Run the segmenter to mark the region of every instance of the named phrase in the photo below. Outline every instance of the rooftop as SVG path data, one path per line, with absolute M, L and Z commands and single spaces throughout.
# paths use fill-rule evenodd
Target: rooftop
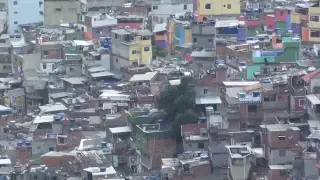
M 271 124 L 267 125 L 260 125 L 261 128 L 267 128 L 269 131 L 274 132 L 282 132 L 290 130 L 296 130 L 295 127 L 291 127 L 287 124 Z
M 69 109 L 64 105 L 61 103 L 56 103 L 54 104 L 48 104 L 43 106 L 39 106 L 39 108 L 42 114 L 43 113 L 47 113 L 45 114 L 59 111 L 65 111 Z
M 165 128 L 163 127 L 158 123 L 154 124 L 144 124 L 138 125 L 136 126 L 144 132 L 147 133 L 162 132 L 167 132 L 168 130 L 168 128 Z
M 131 132 L 131 130 L 129 126 L 125 126 L 121 127 L 109 128 L 109 129 L 112 134 L 127 133 Z
M 50 123 L 54 121 L 54 119 L 55 115 L 46 115 L 42 116 L 36 116 L 34 120 L 33 119 L 33 124 L 48 123 Z
M 83 85 L 86 81 L 87 83 L 87 78 L 83 77 L 71 77 L 67 78 L 62 78 L 62 80 L 69 83 L 73 85 Z
M 259 83 L 259 81 L 225 81 L 222 83 L 226 86 L 248 86 Z
M 222 102 L 219 96 L 197 96 L 195 99 L 195 103 L 198 104 L 221 104 Z
M 216 21 L 215 27 L 217 28 L 228 27 L 232 27 L 241 25 L 245 25 L 245 22 L 244 21 L 234 20 L 218 20 L 220 21 Z
M 148 72 L 144 74 L 136 74 L 130 78 L 132 79 L 128 80 L 131 82 L 146 81 L 150 81 L 159 73 L 155 71 L 153 72 Z

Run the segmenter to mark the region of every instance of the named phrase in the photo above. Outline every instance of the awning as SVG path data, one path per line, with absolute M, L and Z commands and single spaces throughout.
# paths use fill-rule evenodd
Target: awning
M 197 97 L 195 98 L 195 102 L 197 105 L 208 104 L 221 104 L 222 102 L 219 96 L 199 96 L 201 97 Z
M 320 99 L 314 94 L 310 94 L 306 96 L 308 100 L 313 104 L 311 105 L 316 105 L 320 104 Z

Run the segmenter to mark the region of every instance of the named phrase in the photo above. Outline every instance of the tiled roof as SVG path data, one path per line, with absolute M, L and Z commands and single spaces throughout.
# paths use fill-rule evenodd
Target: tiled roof
M 305 82 L 309 83 L 311 79 L 320 73 L 320 69 L 319 69 L 315 71 L 302 77 L 302 78 Z
M 207 128 L 207 124 L 205 123 L 202 123 L 198 124 L 189 124 L 181 125 L 181 134 L 183 135 L 185 133 L 192 132 L 196 134 L 200 134 L 201 127 L 202 128 Z
M 260 89 L 262 87 L 260 83 L 258 83 L 256 84 L 250 85 L 244 88 L 244 91 L 247 92 L 254 90 Z

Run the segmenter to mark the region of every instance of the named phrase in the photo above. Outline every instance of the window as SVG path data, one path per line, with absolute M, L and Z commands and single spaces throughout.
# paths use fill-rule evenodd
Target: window
M 284 150 L 279 150 L 279 156 L 286 156 L 286 151 Z
M 248 112 L 257 112 L 258 108 L 257 105 L 248 105 Z
M 187 10 L 187 5 L 184 5 L 184 10 Z
M 43 53 L 44 55 L 48 55 L 50 53 L 48 51 L 44 50 Z
M 49 151 L 54 151 L 54 147 L 49 147 Z
M 43 15 L 43 11 L 39 11 L 39 14 L 42 15 Z
M 278 140 L 285 140 L 287 138 L 284 136 L 278 136 Z
M 14 14 L 18 14 L 18 12 L 16 11 L 14 11 Z
M 213 42 L 213 39 L 208 39 L 208 42 L 211 43 Z
M 264 97 L 264 101 L 276 101 L 276 96 L 274 95 L 272 96 Z
M 191 142 L 189 145 L 188 143 L 189 147 L 193 147 L 192 146 Z
M 115 39 L 119 38 L 118 37 L 117 33 L 116 35 L 115 33 Z
M 69 8 L 69 11 L 74 12 L 76 11 L 76 8 Z
M 310 16 L 310 21 L 317 22 L 319 22 L 319 16 Z
M 118 58 L 116 58 L 116 62 L 118 63 Z
M 199 149 L 203 149 L 204 147 L 204 143 L 198 143 L 198 147 Z
M 133 49 L 132 54 L 137 54 L 137 52 L 138 51 L 134 50 Z
M 144 51 L 147 52 L 148 52 L 150 48 L 148 47 L 144 47 Z
M 231 9 L 231 4 L 227 4 L 227 8 L 230 9 Z
M 280 12 L 280 16 L 283 16 L 283 12 L 281 10 Z
M 73 68 L 69 68 L 70 73 L 71 72 L 74 72 L 76 70 Z
M 299 99 L 299 106 L 304 106 L 305 104 L 305 100 L 303 99 Z
M 46 64 L 43 64 L 43 69 L 46 69 Z
M 208 93 L 208 89 L 203 89 L 203 94 L 207 94 Z
M 319 31 L 311 31 L 310 33 L 311 37 L 320 37 L 320 35 Z
M 16 30 L 13 32 L 17 33 L 20 31 Z
M 211 9 L 211 4 L 205 4 L 205 9 Z
M 60 13 L 61 9 L 62 8 L 56 8 L 55 11 L 59 11 Z
M 196 43 L 197 43 L 197 38 L 193 38 L 193 42 Z
M 16 5 L 19 3 L 16 1 L 14 1 L 13 4 Z
M 14 21 L 14 24 L 18 24 L 18 21 Z
M 43 3 L 42 1 L 39 1 L 39 7 L 41 7 Z
M 153 10 L 157 10 L 158 8 L 158 6 L 153 6 Z
M 58 137 L 58 142 L 61 144 L 66 144 L 66 139 L 62 137 Z

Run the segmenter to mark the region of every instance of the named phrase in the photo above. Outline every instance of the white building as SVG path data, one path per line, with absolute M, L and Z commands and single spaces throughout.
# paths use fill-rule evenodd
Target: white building
M 16 33 L 21 32 L 19 25 L 43 22 L 44 18 L 44 0 L 37 0 L 39 1 L 31 0 L 8 0 L 8 5 L 7 3 L 8 9 L 8 33 Z
M 184 12 L 193 12 L 193 2 L 189 0 L 163 0 L 157 1 L 153 0 L 155 1 L 151 1 L 151 11 L 152 21 L 153 25 L 160 23 L 166 23 L 168 18 L 172 15 L 179 16 L 180 13 L 184 14 Z

